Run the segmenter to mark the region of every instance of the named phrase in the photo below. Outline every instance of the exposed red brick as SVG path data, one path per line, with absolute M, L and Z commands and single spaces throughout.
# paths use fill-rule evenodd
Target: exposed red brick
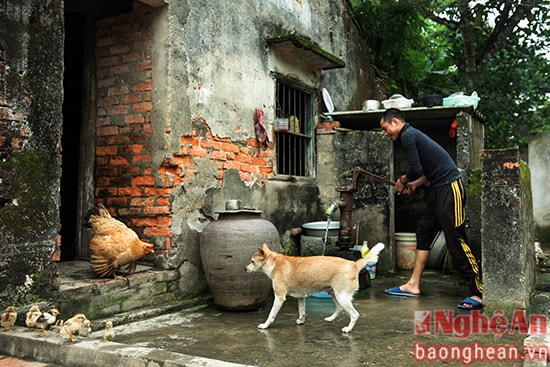
M 252 158 L 254 157 L 247 156 L 245 155 L 239 154 L 235 156 L 235 161 L 239 162 L 248 163 L 252 163 Z
M 257 157 L 253 157 L 251 161 L 252 164 L 256 166 L 266 166 L 269 164 L 267 159 L 265 158 Z
M 223 143 L 222 146 L 222 150 L 226 152 L 229 152 L 238 153 L 240 148 L 237 145 L 229 143 Z
M 118 197 L 108 196 L 106 200 L 106 206 L 116 207 L 123 206 L 127 206 L 128 204 L 128 198 L 124 197 Z
M 112 55 L 116 55 L 128 53 L 130 50 L 131 49 L 127 46 L 122 45 L 118 45 L 109 48 L 109 54 Z
M 217 150 L 221 150 L 222 148 L 222 143 L 213 141 L 211 140 L 206 140 L 204 139 L 200 141 L 200 146 L 205 149 L 207 149 L 211 148 Z
M 116 167 L 106 166 L 101 166 L 97 168 L 97 174 L 101 176 L 117 176 L 118 174 L 118 170 Z
M 238 170 L 239 168 L 239 164 L 233 161 L 228 161 L 223 164 L 223 169 L 226 170 L 230 169 L 234 169 Z
M 100 147 L 96 147 L 96 155 L 102 156 L 109 155 L 113 155 L 117 154 L 117 152 L 118 148 L 115 146 L 98 146 Z
M 261 175 L 266 176 L 266 175 L 270 175 L 274 173 L 272 167 L 260 167 L 259 170 Z
M 138 69 L 141 70 L 152 69 L 152 65 L 153 65 L 151 60 L 149 60 L 139 63 L 138 64 Z
M 135 163 L 144 163 L 151 162 L 151 156 L 149 155 L 137 155 L 132 157 L 132 162 Z
M 119 61 L 119 59 L 117 56 L 113 56 L 111 57 L 105 57 L 98 60 L 97 63 L 98 68 L 109 67 L 115 65 L 117 65 Z
M 260 148 L 260 146 L 259 142 L 255 139 L 248 139 L 247 145 L 252 147 L 259 148 Z
M 154 215 L 163 214 L 170 214 L 170 208 L 167 206 L 150 206 L 144 208 L 144 214 Z
M 143 190 L 145 195 L 164 196 L 168 196 L 172 193 L 173 189 L 171 188 L 164 188 L 156 187 L 150 188 L 152 187 L 148 187 Z
M 228 154 L 224 152 L 215 151 L 210 153 L 210 159 L 213 160 L 219 160 L 224 161 L 228 159 L 227 154 L 228 156 Z
M 165 206 L 169 206 L 170 204 L 170 198 L 168 197 L 157 197 L 155 201 L 155 205 Z
M 158 221 L 158 225 L 162 227 L 170 227 L 172 224 L 172 217 L 170 216 L 159 216 L 157 217 L 156 217 Z
M 97 128 L 96 133 L 98 136 L 109 135 L 117 135 L 118 133 L 118 128 L 115 126 L 103 126 L 105 127 L 101 127 Z
M 110 87 L 108 90 L 108 96 L 112 96 L 123 95 L 128 94 L 129 90 L 128 86 L 127 85 L 123 85 L 119 87 Z
M 166 237 L 171 236 L 171 232 L 170 228 L 160 227 L 148 227 L 144 229 L 144 235 L 149 236 L 153 236 Z
M 130 140 L 129 137 L 125 136 L 120 136 L 116 135 L 118 136 L 109 136 L 107 139 L 107 144 L 111 146 L 118 145 L 124 146 L 125 145 L 129 144 Z
M 116 105 L 118 106 L 109 107 L 107 111 L 109 112 L 106 112 L 110 115 L 118 115 L 127 114 L 129 110 L 129 106 L 127 105 Z
M 129 165 L 129 161 L 126 158 L 118 156 L 113 156 L 112 158 L 111 156 L 109 163 L 114 166 L 118 166 L 125 165 L 123 166 Z
M 138 103 L 133 105 L 133 110 L 136 111 L 151 111 L 153 106 L 151 102 L 141 102 L 143 103 Z
M 154 204 L 154 198 L 152 197 L 132 197 L 134 198 L 130 198 L 130 205 L 132 206 L 136 206 L 141 207 L 150 206 Z
M 139 186 L 154 186 L 155 183 L 154 178 L 155 177 L 149 176 L 141 176 L 137 177 L 134 177 L 132 180 L 132 185 Z
M 122 62 L 126 63 L 134 61 L 139 61 L 140 59 L 140 55 L 136 53 L 129 53 L 127 54 L 121 55 Z
M 141 91 L 148 91 L 152 90 L 152 82 L 150 81 L 146 82 L 143 82 L 136 85 L 131 89 L 136 92 Z
M 141 188 L 135 187 L 120 187 L 122 188 L 118 188 L 118 195 L 130 197 L 134 197 L 142 195 L 141 194 Z M 146 193 L 145 193 L 146 195 L 148 194 Z
M 191 147 L 188 154 L 191 156 L 203 157 L 207 155 L 208 153 L 208 151 L 204 149 L 196 147 Z
M 143 98 L 142 94 L 136 93 L 132 94 L 127 96 L 127 102 L 130 103 L 137 103 L 142 101 L 143 99 Z
M 129 71 L 129 66 L 127 65 L 117 65 L 109 68 L 109 73 L 112 75 L 118 75 L 122 74 L 130 72 Z
M 139 218 L 132 218 L 132 225 L 140 227 L 149 227 L 158 226 L 158 221 L 157 217 L 143 217 Z
M 247 164 L 241 164 L 240 166 L 240 170 L 244 172 L 249 172 L 253 173 L 257 171 L 257 167 L 253 165 Z
M 188 156 L 182 156 L 176 155 L 178 156 L 173 156 L 172 161 L 174 165 L 183 166 L 187 166 L 191 164 L 192 162 L 192 158 Z

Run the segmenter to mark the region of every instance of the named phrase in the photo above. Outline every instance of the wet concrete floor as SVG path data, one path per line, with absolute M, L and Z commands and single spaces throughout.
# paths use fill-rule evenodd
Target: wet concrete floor
M 475 332 L 464 338 L 434 332 L 435 311 L 442 313 L 448 317 L 459 315 L 471 315 L 469 311 L 458 310 L 456 305 L 467 293 L 467 289 L 455 275 L 444 275 L 438 272 L 427 272 L 423 279 L 423 295 L 418 298 L 405 298 L 386 295 L 383 290 L 403 283 L 407 279 L 408 271 L 392 277 L 378 277 L 372 281 L 372 287 L 357 292 L 354 303 L 361 315 L 353 331 L 347 335 L 339 330 L 348 323 L 349 317 L 344 313 L 331 323 L 322 320 L 333 312 L 334 306 L 331 299 L 309 297 L 306 302 L 306 323 L 300 326 L 295 323 L 297 315 L 297 301 L 292 298 L 288 299 L 275 322 L 266 330 L 261 330 L 256 327 L 265 320 L 271 306 L 271 301 L 265 309 L 249 312 L 235 312 L 221 311 L 212 306 L 200 307 L 116 327 L 116 342 L 140 347 L 146 347 L 247 365 L 266 366 L 355 366 L 463 365 L 471 363 L 477 366 L 524 366 L 520 359 L 525 335 L 507 331 L 501 335 L 489 332 Z M 431 318 L 432 330 L 424 335 L 414 335 L 415 311 L 425 311 Z M 451 346 L 461 346 L 461 356 L 451 357 Z M 475 349 L 476 342 L 478 347 L 494 347 L 493 351 L 481 352 L 480 348 Z M 451 330 L 458 332 L 460 326 L 456 326 Z

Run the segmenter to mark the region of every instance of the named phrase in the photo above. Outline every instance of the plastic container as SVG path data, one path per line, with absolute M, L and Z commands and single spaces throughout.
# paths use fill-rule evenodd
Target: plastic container
M 423 103 L 425 107 L 442 106 L 443 104 L 443 97 L 440 95 L 428 95 L 423 97 Z
M 448 96 L 450 97 L 443 98 L 443 106 L 451 107 L 460 106 L 473 106 L 474 109 L 476 109 L 480 100 L 480 99 L 475 91 L 470 96 L 466 95 L 462 92 L 458 92 Z
M 369 274 L 370 278 L 371 279 L 375 279 L 376 275 L 376 269 L 377 263 L 367 263 L 366 266 L 366 268 Z
M 327 221 L 317 221 L 315 222 L 309 222 L 302 225 L 302 227 L 305 231 L 305 236 L 324 237 L 327 226 Z M 339 221 L 331 221 L 329 225 L 328 236 L 337 236 L 339 231 L 340 223 Z
M 385 109 L 394 108 L 410 108 L 414 102 L 414 100 L 412 99 L 408 99 L 403 96 L 399 94 L 394 94 L 396 95 L 393 95 L 388 99 L 381 102 Z
M 332 298 L 332 297 L 329 293 L 322 291 L 323 292 L 318 292 L 311 295 L 312 297 L 317 298 Z
M 376 110 L 380 109 L 381 105 L 379 101 L 377 100 L 365 100 L 363 103 L 362 109 L 367 111 L 372 110 Z
M 428 260 L 426 266 L 431 269 L 439 270 L 443 268 L 445 257 L 448 250 L 447 250 L 445 237 L 443 231 L 439 231 L 432 243 L 430 252 Z
M 415 257 L 416 253 L 416 246 L 417 242 L 415 233 L 403 232 L 395 232 L 396 262 L 396 268 L 404 270 L 409 270 L 414 268 Z

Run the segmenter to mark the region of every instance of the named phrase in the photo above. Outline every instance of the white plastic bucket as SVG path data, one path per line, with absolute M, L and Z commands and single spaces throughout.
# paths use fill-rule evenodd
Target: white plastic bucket
M 414 268 L 415 257 L 416 251 L 416 246 L 417 242 L 415 233 L 403 232 L 395 232 L 396 266 L 398 269 L 409 270 Z
M 369 274 L 370 279 L 375 279 L 376 277 L 376 269 L 377 263 L 367 263 L 366 266 L 366 268 Z

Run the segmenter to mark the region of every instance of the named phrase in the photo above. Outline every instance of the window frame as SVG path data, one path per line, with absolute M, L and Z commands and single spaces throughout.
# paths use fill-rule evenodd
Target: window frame
M 311 87 L 281 74 L 273 72 L 272 75 L 275 81 L 275 118 L 281 117 L 286 118 L 280 110 L 279 105 L 279 84 L 306 94 L 307 100 L 304 107 L 305 121 L 300 121 L 300 133 L 288 131 L 279 131 L 275 130 L 275 147 L 274 145 L 276 163 L 275 168 L 276 175 L 280 177 L 315 178 L 315 151 L 316 147 L 315 140 L 315 118 L 317 111 L 316 98 L 318 91 Z M 280 161 L 282 153 L 288 157 L 295 156 L 295 151 L 291 151 L 281 152 L 280 149 L 284 149 L 278 143 L 284 135 L 291 136 L 297 140 L 305 142 L 303 156 L 304 154 L 303 162 L 305 166 L 302 172 L 297 172 L 302 174 L 295 174 L 297 170 L 285 172 L 280 172 Z

